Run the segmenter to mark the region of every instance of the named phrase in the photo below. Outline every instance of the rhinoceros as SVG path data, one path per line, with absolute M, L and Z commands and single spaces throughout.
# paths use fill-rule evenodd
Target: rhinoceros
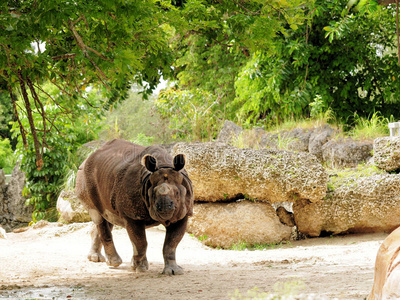
M 193 214 L 193 186 L 184 168 L 185 162 L 185 155 L 179 154 L 173 157 L 162 148 L 158 146 L 143 147 L 124 140 L 115 139 L 108 142 L 88 157 L 79 168 L 76 181 L 76 194 L 88 211 L 91 218 L 95 225 L 91 233 L 92 243 L 88 259 L 95 262 L 106 261 L 108 265 L 116 267 L 120 265 L 122 261 L 115 248 L 112 236 L 113 224 L 125 227 L 133 246 L 133 256 L 131 264 L 136 273 L 148 270 L 148 262 L 146 256 L 147 243 L 145 229 L 152 226 L 163 224 L 166 228 L 166 234 L 163 249 L 164 265 L 163 274 L 172 275 L 183 274 L 183 269 L 176 264 L 175 254 L 176 248 L 184 235 L 187 225 L 188 217 Z M 101 254 L 101 250 L 104 245 L 105 257 Z

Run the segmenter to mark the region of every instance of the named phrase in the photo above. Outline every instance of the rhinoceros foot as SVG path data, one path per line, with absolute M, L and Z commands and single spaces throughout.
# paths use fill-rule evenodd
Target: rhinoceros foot
M 104 256 L 100 253 L 96 252 L 90 252 L 88 255 L 88 257 L 89 261 L 96 262 L 105 262 L 106 260 Z
M 133 257 L 131 264 L 131 265 L 133 269 L 134 270 L 139 273 L 146 272 L 149 268 L 149 264 L 146 257 L 140 261 L 136 261 Z
M 114 267 L 118 267 L 122 262 L 122 260 L 117 253 L 116 255 L 107 257 L 107 262 L 106 260 L 107 265 Z
M 171 265 L 166 265 L 162 273 L 162 274 L 167 275 L 180 275 L 184 274 L 183 268 L 182 268 L 176 264 L 169 264 Z

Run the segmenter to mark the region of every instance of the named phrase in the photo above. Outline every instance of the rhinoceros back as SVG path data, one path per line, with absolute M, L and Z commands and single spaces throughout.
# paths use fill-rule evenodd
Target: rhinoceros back
M 96 209 L 102 213 L 105 209 L 112 211 L 111 199 L 114 187 L 121 181 L 128 167 L 134 167 L 141 168 L 140 161 L 140 154 L 146 148 L 123 140 L 119 140 L 115 139 L 108 142 L 96 151 L 85 160 L 80 167 L 77 174 L 76 193 L 78 197 L 87 209 Z

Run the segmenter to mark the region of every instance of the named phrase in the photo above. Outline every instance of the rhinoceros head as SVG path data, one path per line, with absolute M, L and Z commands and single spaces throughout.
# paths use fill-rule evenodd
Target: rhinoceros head
M 191 215 L 193 207 L 193 190 L 191 182 L 186 173 L 183 169 L 185 165 L 185 156 L 181 154 L 176 155 L 173 159 L 173 165 L 159 166 L 156 157 L 146 154 L 142 159 L 142 164 L 150 173 L 142 188 L 142 195 L 144 199 L 151 218 L 167 226 L 183 218 L 187 215 Z

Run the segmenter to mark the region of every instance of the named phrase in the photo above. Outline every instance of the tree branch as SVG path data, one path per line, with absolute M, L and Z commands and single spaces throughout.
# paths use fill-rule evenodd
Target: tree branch
M 257 15 L 261 14 L 260 11 L 262 10 L 260 10 L 256 12 L 251 11 L 244 6 L 238 2 L 234 0 L 233 1 L 236 5 L 240 7 L 248 13 L 253 15 Z
M 73 22 L 69 19 L 68 22 L 69 28 L 73 34 L 76 41 L 79 47 L 82 51 L 84 55 L 91 63 L 95 68 L 101 76 L 101 78 L 96 72 L 96 74 L 101 82 L 110 90 L 111 89 L 108 85 L 104 80 L 108 80 L 108 79 L 104 73 L 97 65 L 90 56 L 87 51 L 88 50 L 90 51 L 94 49 L 89 50 L 85 43 L 83 42 L 82 38 L 77 31 L 74 25 L 75 24 L 76 24 L 79 19 L 83 19 L 82 18 L 81 16 L 77 21 Z
M 26 81 L 29 88 L 31 92 L 32 98 L 34 99 L 36 108 L 38 110 L 37 104 L 39 104 L 43 123 L 43 129 L 42 146 L 42 153 L 43 151 L 43 144 L 46 144 L 46 134 L 47 130 L 46 125 L 46 113 L 44 109 L 44 107 L 39 98 L 36 92 L 32 82 L 28 76 L 26 80 Z
M 53 58 L 51 59 L 55 61 L 58 60 L 67 59 L 74 58 L 76 55 L 76 53 L 68 53 L 66 54 L 61 55 L 50 57 Z
M 7 81 L 7 86 L 8 90 L 12 103 L 14 111 L 13 111 L 19 125 L 20 129 L 21 137 L 22 135 L 23 144 L 26 150 L 28 149 L 28 145 L 26 137 L 26 133 L 25 129 L 22 124 L 21 120 L 20 120 L 17 108 L 16 101 L 11 85 Z M 8 75 L 6 71 L 5 74 L 8 79 Z
M 19 80 L 21 90 L 22 94 L 24 100 L 28 118 L 34 142 L 34 145 L 36 157 L 36 165 L 38 170 L 40 171 L 43 165 L 43 161 L 41 152 L 40 151 L 40 144 L 37 135 L 32 113 L 32 111 L 29 100 L 25 85 L 25 82 L 20 69 L 19 71 L 18 69 L 17 73 Z

